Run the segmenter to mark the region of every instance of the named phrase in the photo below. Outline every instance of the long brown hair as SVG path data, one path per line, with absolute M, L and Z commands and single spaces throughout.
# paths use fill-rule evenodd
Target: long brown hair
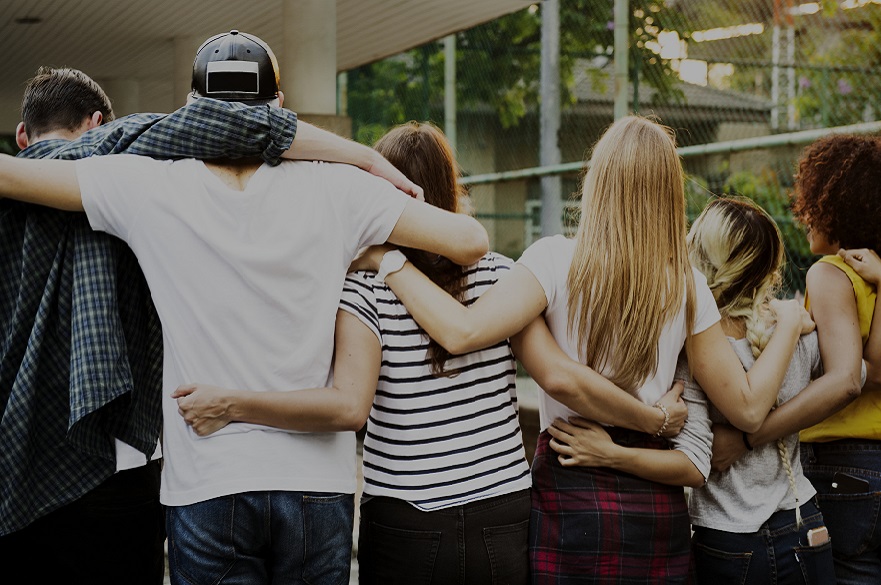
M 630 115 L 612 124 L 594 147 L 582 191 L 581 217 L 576 238 L 576 249 L 568 276 L 569 335 L 574 335 L 586 364 L 596 369 L 608 369 L 612 381 L 628 391 L 634 391 L 658 369 L 658 342 L 663 328 L 681 309 L 685 298 L 687 331 L 689 341 L 694 319 L 694 283 L 685 245 L 686 223 L 683 172 L 671 130 L 645 118 Z
M 447 211 L 458 212 L 460 199 L 464 196 L 464 190 L 458 181 L 459 171 L 450 146 L 442 132 L 434 124 L 410 122 L 392 129 L 378 140 L 374 148 L 410 179 L 423 188 L 426 202 Z M 411 262 L 439 286 L 461 302 L 465 288 L 466 280 L 463 268 L 444 257 L 414 249 L 402 248 L 403 252 Z M 429 338 L 428 354 L 431 364 L 432 373 L 437 376 L 455 374 L 445 372 L 445 363 L 452 355 L 433 339 Z

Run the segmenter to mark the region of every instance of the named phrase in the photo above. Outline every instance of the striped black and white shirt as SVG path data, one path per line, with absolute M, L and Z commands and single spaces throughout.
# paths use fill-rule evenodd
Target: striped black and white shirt
M 382 347 L 382 362 L 375 400 L 368 421 L 363 453 L 364 495 L 385 496 L 404 500 L 423 510 L 434 510 L 527 489 L 531 484 L 518 418 L 515 384 L 516 367 L 508 340 L 485 349 L 448 359 L 444 370 L 459 372 L 453 377 L 433 377 L 427 353 L 428 338 L 387 285 L 376 283 L 372 272 L 357 272 L 346 278 L 340 308 L 356 316 L 377 335 Z M 468 284 L 463 298 L 466 305 L 472 303 L 512 266 L 512 260 L 491 252 L 466 270 Z

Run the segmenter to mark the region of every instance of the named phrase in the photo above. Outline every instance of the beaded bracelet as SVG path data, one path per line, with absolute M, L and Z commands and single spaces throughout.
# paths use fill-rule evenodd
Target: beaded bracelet
M 663 423 L 659 429 L 654 436 L 659 437 L 666 431 L 669 423 L 670 417 L 669 413 L 666 407 L 659 402 L 652 405 L 656 408 L 658 408 L 664 413 L 664 419 Z

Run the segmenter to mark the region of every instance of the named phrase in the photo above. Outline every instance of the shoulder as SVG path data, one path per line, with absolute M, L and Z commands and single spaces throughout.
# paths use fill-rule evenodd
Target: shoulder
M 564 259 L 567 269 L 575 249 L 575 240 L 561 235 L 555 235 L 542 238 L 530 245 L 523 253 L 518 261 L 528 265 L 535 262 L 549 263 L 557 259 Z
M 812 300 L 822 297 L 844 299 L 853 297 L 855 282 L 863 280 L 843 262 L 837 262 L 830 256 L 826 256 L 811 266 L 806 275 L 806 288 Z

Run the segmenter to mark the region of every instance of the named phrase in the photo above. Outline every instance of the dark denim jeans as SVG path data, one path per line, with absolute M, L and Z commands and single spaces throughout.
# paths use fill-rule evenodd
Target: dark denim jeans
M 168 507 L 167 520 L 171 582 L 175 585 L 202 585 L 215 584 L 246 585 L 271 584 L 348 585 L 351 562 L 354 498 L 353 494 L 337 494 L 273 491 L 269 492 L 251 492 L 220 497 L 186 506 Z
M 810 548 L 807 543 L 806 531 L 823 525 L 823 518 L 816 504 L 812 501 L 800 506 L 804 523 L 801 529 L 797 528 L 794 510 L 776 512 L 756 533 L 735 533 L 694 526 L 693 544 L 697 585 L 833 585 L 835 581 L 830 541 Z
M 881 441 L 841 440 L 827 443 L 803 443 L 801 448 L 802 460 L 805 474 L 818 491 L 818 500 L 830 533 L 838 585 L 881 585 Z M 832 487 L 834 472 L 841 472 L 868 481 L 869 490 L 862 493 L 836 493 Z
M 23 529 L 0 538 L 0 564 L 5 570 L 0 582 L 43 583 L 74 585 L 161 585 L 165 574 L 164 557 L 165 528 L 163 509 L 159 501 L 160 461 L 153 461 L 144 466 L 119 472 L 77 500 L 42 517 Z M 11 576 L 16 569 L 22 571 L 18 580 Z
M 358 554 L 360 585 L 367 585 L 525 585 L 528 580 L 527 545 L 530 499 L 529 489 L 509 494 L 430 512 L 421 511 L 404 501 L 385 497 L 375 497 L 362 502 Z

